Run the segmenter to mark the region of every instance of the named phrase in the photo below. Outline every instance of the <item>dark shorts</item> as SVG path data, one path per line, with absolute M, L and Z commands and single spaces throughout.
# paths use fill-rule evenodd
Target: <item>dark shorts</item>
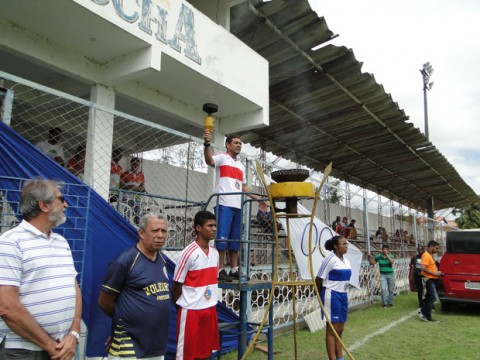
M 4 360 L 6 359 L 5 350 L 5 339 L 4 337 L 0 343 L 0 360 Z
M 48 360 L 51 358 L 50 357 L 46 351 L 35 351 L 23 349 L 5 349 L 5 359 L 10 360 Z

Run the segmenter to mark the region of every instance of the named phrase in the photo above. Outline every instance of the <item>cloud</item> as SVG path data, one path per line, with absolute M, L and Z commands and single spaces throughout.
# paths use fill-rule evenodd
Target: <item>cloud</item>
M 371 73 L 406 113 L 412 123 L 423 132 L 424 122 L 423 80 L 419 70 L 428 60 L 434 68 L 432 79 L 434 86 L 427 94 L 429 137 L 433 143 L 451 163 L 460 175 L 475 192 L 480 193 L 480 142 L 478 138 L 480 131 L 480 106 L 478 102 L 480 91 L 479 81 L 480 77 L 480 20 L 480 2 L 475 0 L 460 0 L 453 2 L 445 0 L 363 0 L 342 0 L 330 1 L 308 0 L 319 16 L 324 16 L 330 30 L 339 35 L 331 44 L 352 48 L 357 60 L 364 63 L 362 71 Z

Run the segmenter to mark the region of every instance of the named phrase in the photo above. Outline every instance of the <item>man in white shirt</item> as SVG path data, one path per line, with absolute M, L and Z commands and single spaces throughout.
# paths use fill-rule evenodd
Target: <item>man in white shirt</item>
M 218 206 L 215 206 L 215 213 L 217 217 L 217 235 L 215 245 L 220 254 L 219 281 L 231 281 L 232 279 L 239 279 L 239 253 L 241 236 L 242 220 L 242 192 L 252 192 L 246 182 L 245 169 L 238 156 L 242 148 L 242 142 L 239 136 L 233 135 L 227 136 L 225 144 L 226 148 L 226 152 L 219 153 L 214 155 L 210 145 L 211 138 L 212 134 L 210 130 L 204 129 L 204 156 L 206 164 L 215 168 L 216 172 L 215 188 L 214 192 L 218 194 L 226 194 L 218 196 Z M 227 273 L 223 265 L 227 248 L 230 262 L 230 274 Z M 248 196 L 255 199 L 261 199 L 258 195 L 249 194 Z M 238 195 L 233 195 L 230 193 L 238 193 Z
M 36 147 L 58 163 L 62 166 L 66 165 L 65 164 L 65 158 L 63 146 L 60 143 L 60 139 L 62 132 L 61 128 L 56 127 L 51 129 L 50 128 L 48 140 L 38 143 Z
M 7 359 L 16 358 L 40 360 L 48 360 L 73 359 L 79 338 L 82 307 L 81 294 L 76 278 L 77 273 L 74 267 L 71 250 L 66 239 L 51 230 L 66 221 L 65 212 L 69 206 L 60 191 L 61 185 L 54 180 L 34 179 L 26 182 L 22 191 L 20 202 L 23 220 L 18 226 L 4 233 L 0 238 L 0 266 L 2 273 L 0 280 L 0 332 L 6 331 L 5 351 Z

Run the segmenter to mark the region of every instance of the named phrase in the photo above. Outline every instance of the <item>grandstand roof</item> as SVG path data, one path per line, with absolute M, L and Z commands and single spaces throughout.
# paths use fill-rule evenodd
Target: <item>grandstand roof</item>
M 351 49 L 326 44 L 336 36 L 328 27 L 324 18 L 312 11 L 307 0 L 292 0 L 265 2 L 256 0 L 238 4 L 231 9 L 231 32 L 268 60 L 270 65 L 270 126 L 251 130 L 241 134 L 243 141 L 284 158 L 321 172 L 329 162 L 333 162 L 333 176 L 376 192 L 413 208 L 425 209 L 428 199 L 433 197 L 436 209 L 461 206 L 479 199 L 471 187 L 463 180 L 455 169 L 427 138 L 408 121 L 408 116 L 375 79 L 373 75 L 361 72 L 362 64 L 355 57 Z M 316 51 L 310 50 L 318 45 L 325 45 Z

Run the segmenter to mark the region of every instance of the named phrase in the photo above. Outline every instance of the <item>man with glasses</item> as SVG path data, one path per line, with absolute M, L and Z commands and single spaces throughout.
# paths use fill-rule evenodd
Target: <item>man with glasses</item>
M 379 264 L 381 287 L 381 294 L 382 304 L 383 308 L 388 308 L 393 307 L 393 300 L 395 287 L 393 266 L 394 262 L 394 257 L 389 251 L 389 246 L 384 244 L 382 247 L 382 252 L 376 255 L 375 257 L 369 253 L 367 255 L 369 261 L 371 265 Z
M 34 179 L 25 183 L 21 194 L 20 203 L 23 220 L 18 226 L 4 233 L 0 238 L 0 267 L 2 271 L 0 278 L 0 332 L 6 331 L 5 349 L 6 359 L 19 359 L 48 360 L 73 359 L 79 338 L 82 306 L 80 289 L 76 280 L 77 273 L 74 266 L 71 250 L 65 238 L 53 232 L 53 228 L 66 222 L 65 212 L 68 206 L 61 192 L 61 185 L 54 180 Z

